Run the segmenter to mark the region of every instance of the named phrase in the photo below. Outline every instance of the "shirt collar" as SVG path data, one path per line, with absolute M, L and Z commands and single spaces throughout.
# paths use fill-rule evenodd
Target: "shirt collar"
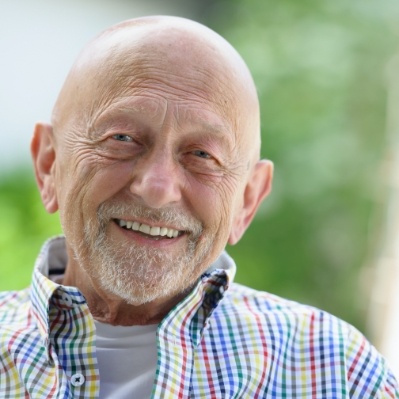
M 159 331 L 163 334 L 171 334 L 177 337 L 181 336 L 181 329 L 188 329 L 187 333 L 191 335 L 194 344 L 198 344 L 207 325 L 209 318 L 221 300 L 235 276 L 236 268 L 234 260 L 224 251 L 215 262 L 208 268 L 189 295 L 172 310 L 161 323 Z M 46 345 L 48 345 L 50 324 L 49 316 L 50 306 L 54 305 L 60 308 L 68 308 L 71 304 L 65 303 L 62 298 L 66 295 L 73 299 L 74 305 L 85 304 L 84 298 L 77 288 L 62 286 L 51 279 L 55 276 L 64 274 L 67 262 L 65 237 L 59 236 L 47 241 L 43 246 L 36 261 L 33 274 L 31 292 L 31 298 L 33 314 L 37 321 L 37 325 Z
M 60 286 L 50 279 L 50 270 L 52 266 L 60 268 L 62 263 L 66 264 L 66 254 L 63 260 L 62 258 L 63 250 L 62 251 L 63 241 L 63 237 L 57 237 L 47 241 L 43 246 L 37 258 L 33 273 L 31 289 L 31 298 L 33 313 L 37 321 L 39 331 L 44 338 L 48 337 L 49 322 L 48 318 L 51 298 Z
M 210 317 L 221 301 L 224 297 L 229 287 L 232 283 L 236 272 L 236 265 L 232 258 L 224 251 L 203 275 L 189 295 L 173 308 L 160 324 L 158 331 L 159 336 L 167 340 L 172 338 L 175 343 L 183 340 L 185 337 L 190 336 L 194 347 L 199 345 L 205 331 L 209 326 Z M 180 345 L 186 345 L 182 341 Z
M 50 318 L 50 310 L 56 308 L 59 310 L 71 309 L 75 306 L 79 306 L 85 303 L 85 299 L 77 288 L 63 286 L 52 280 L 53 276 L 64 274 L 65 269 L 67 262 L 67 256 L 64 236 L 58 236 L 47 241 L 43 246 L 36 261 L 33 273 L 30 296 L 33 316 L 36 320 L 38 328 L 44 344 L 48 351 L 47 356 L 51 360 L 49 343 L 51 321 Z

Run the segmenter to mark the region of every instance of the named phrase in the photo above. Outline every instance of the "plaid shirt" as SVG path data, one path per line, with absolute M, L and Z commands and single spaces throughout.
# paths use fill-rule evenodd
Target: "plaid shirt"
M 235 267 L 233 261 L 224 253 L 216 264 L 205 274 L 191 293 L 167 315 L 158 328 L 158 361 L 151 398 L 323 398 L 399 398 L 398 385 L 381 357 L 357 330 L 327 313 L 232 283 Z M 46 276 L 63 271 L 66 261 L 63 238 L 57 238 L 48 242 L 43 248 L 36 264 L 31 289 L 0 294 L 0 398 L 96 398 L 99 394 L 99 378 L 95 349 L 95 326 L 84 297 L 76 288 L 56 284 Z

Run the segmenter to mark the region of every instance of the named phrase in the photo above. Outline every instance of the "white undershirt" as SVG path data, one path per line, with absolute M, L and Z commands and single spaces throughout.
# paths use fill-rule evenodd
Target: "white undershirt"
M 139 326 L 115 326 L 95 321 L 97 339 L 96 343 L 100 377 L 100 398 L 127 399 L 147 399 L 151 397 L 151 393 L 155 376 L 157 361 L 157 350 L 156 335 L 157 325 Z

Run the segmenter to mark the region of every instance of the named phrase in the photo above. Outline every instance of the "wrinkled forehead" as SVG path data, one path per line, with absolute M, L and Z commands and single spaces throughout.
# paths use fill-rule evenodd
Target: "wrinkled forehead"
M 55 114 L 60 113 L 69 108 L 68 118 L 87 120 L 87 112 L 99 112 L 116 98 L 152 91 L 179 102 L 191 101 L 204 102 L 227 118 L 232 119 L 233 125 L 243 124 L 251 119 L 258 123 L 258 105 L 256 91 L 250 74 L 245 64 L 234 48 L 224 39 L 209 29 L 199 24 L 177 20 L 161 22 L 123 23 L 106 31 L 93 40 L 82 52 L 75 63 L 61 93 L 55 109 Z

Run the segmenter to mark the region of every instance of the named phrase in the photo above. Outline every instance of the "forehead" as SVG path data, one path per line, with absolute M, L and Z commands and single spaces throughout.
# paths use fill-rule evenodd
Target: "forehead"
M 96 79 L 95 85 L 99 83 L 99 79 L 110 86 L 117 86 L 124 81 L 131 85 L 143 83 L 147 80 L 158 81 L 163 84 L 180 85 L 184 86 L 180 94 L 196 94 L 206 96 L 211 96 L 214 103 L 227 104 L 231 108 L 240 98 L 237 94 L 241 91 L 241 98 L 247 97 L 251 87 L 251 77 L 242 59 L 228 43 L 215 33 L 204 27 L 195 25 L 189 28 L 168 24 L 142 25 L 112 31 L 101 36 L 87 47 L 80 58 L 81 72 L 89 79 Z
M 138 95 L 121 99 L 110 105 L 102 112 L 94 116 L 87 132 L 95 139 L 103 134 L 116 133 L 130 133 L 137 137 L 145 135 L 146 139 L 151 141 L 158 137 L 166 135 L 171 139 L 181 142 L 188 140 L 203 140 L 222 143 L 228 148 L 233 148 L 236 137 L 229 121 L 211 109 L 184 102 L 176 102 L 152 96 Z
M 118 98 L 114 98 L 115 101 L 111 103 L 102 110 L 95 113 L 93 120 L 97 123 L 104 125 L 111 124 L 113 125 L 119 121 L 140 120 L 153 122 L 154 125 L 161 125 L 175 119 L 176 123 L 198 125 L 201 129 L 209 132 L 227 130 L 231 128 L 228 122 L 217 112 L 208 105 L 200 103 L 196 101 L 190 103 L 186 101 L 173 101 L 163 96 L 156 96 L 152 93 L 145 93 Z
M 66 111 L 63 116 L 74 120 L 74 122 L 93 123 L 112 111 L 114 120 L 118 117 L 134 114 L 138 116 L 142 113 L 151 118 L 161 118 L 167 108 L 172 105 L 173 112 L 169 111 L 180 123 L 195 123 L 209 126 L 209 130 L 225 130 L 226 124 L 238 137 L 251 130 L 258 135 L 258 107 L 256 91 L 249 73 L 240 57 L 226 42 L 214 33 L 190 31 L 169 26 L 158 28 L 144 26 L 132 29 L 121 29 L 101 37 L 89 45 L 80 56 L 73 69 L 65 93 L 66 102 L 60 101 L 59 105 L 68 105 L 57 108 Z M 132 101 L 117 111 L 123 101 L 139 97 L 142 99 Z M 223 129 L 214 129 L 215 126 L 223 126 Z
M 169 106 L 175 118 L 186 123 L 200 123 L 211 126 L 224 126 L 228 125 L 236 131 L 237 104 L 240 97 L 220 69 L 220 65 L 211 60 L 200 62 L 198 58 L 201 47 L 196 51 L 190 52 L 193 56 L 184 55 L 181 50 L 184 46 L 180 47 L 175 45 L 168 50 L 154 42 L 145 45 L 139 41 L 137 46 L 121 48 L 121 37 L 116 41 L 114 37 L 112 42 L 117 48 L 111 46 L 112 50 L 105 53 L 102 60 L 92 61 L 85 74 L 86 78 L 81 87 L 83 108 L 90 112 L 95 120 L 100 115 L 119 114 L 119 117 L 134 114 L 139 117 L 142 113 L 153 119 L 162 119 Z

